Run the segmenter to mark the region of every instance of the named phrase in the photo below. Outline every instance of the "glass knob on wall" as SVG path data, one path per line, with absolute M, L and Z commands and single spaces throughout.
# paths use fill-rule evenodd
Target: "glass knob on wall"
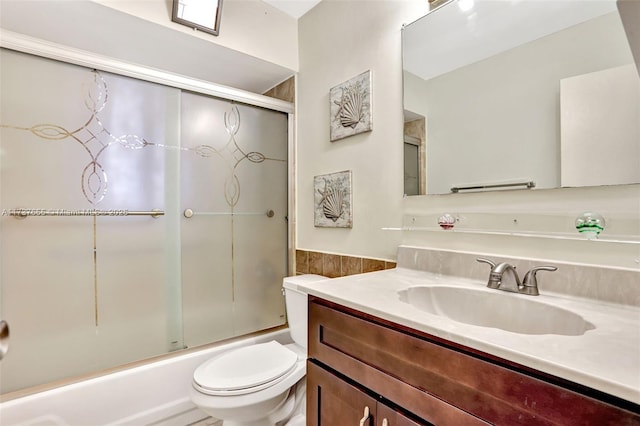
M 595 212 L 584 212 L 576 218 L 575 223 L 576 228 L 581 234 L 585 235 L 587 239 L 596 239 L 601 232 L 605 229 L 605 221 L 604 217 L 599 214 Z
M 446 230 L 451 229 L 455 226 L 456 220 L 457 219 L 449 214 L 444 214 L 438 218 L 438 224 L 441 228 Z

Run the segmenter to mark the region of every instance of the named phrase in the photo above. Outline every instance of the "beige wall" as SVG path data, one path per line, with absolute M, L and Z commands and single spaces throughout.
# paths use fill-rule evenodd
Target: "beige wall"
M 437 232 L 412 232 L 382 231 L 383 227 L 400 227 L 403 220 L 449 212 L 517 212 L 529 214 L 541 213 L 538 226 L 544 226 L 549 213 L 563 216 L 569 232 L 574 215 L 586 210 L 600 211 L 611 224 L 631 222 L 630 229 L 638 234 L 640 211 L 640 186 L 502 192 L 402 198 L 402 108 L 401 25 L 412 21 L 425 12 L 425 2 L 393 0 L 381 1 L 325 0 L 299 20 L 299 69 L 297 95 L 297 245 L 299 249 L 395 260 L 395 250 L 399 243 L 491 254 L 503 254 L 544 259 L 553 259 L 636 268 L 640 267 L 640 245 L 516 237 Z M 329 142 L 328 89 L 368 69 L 372 70 L 373 102 L 373 131 L 333 143 Z M 313 176 L 342 170 L 353 170 L 354 229 L 335 229 L 313 228 Z
M 426 11 L 429 4 L 425 1 L 344 1 L 324 0 L 299 20 L 299 69 L 296 106 L 297 110 L 297 247 L 303 249 L 384 259 L 394 259 L 400 236 L 397 232 L 382 231 L 382 227 L 391 227 L 400 225 L 402 206 L 403 181 L 400 166 L 402 162 L 402 136 L 403 132 L 401 52 L 400 40 L 402 24 L 410 22 Z M 372 92 L 373 131 L 346 138 L 332 143 L 329 137 L 329 89 L 367 70 L 372 70 Z M 314 228 L 313 176 L 352 169 L 353 183 L 353 229 Z

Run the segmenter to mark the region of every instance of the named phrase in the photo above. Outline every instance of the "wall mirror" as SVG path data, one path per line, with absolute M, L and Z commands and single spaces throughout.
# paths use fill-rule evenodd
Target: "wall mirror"
M 222 4 L 222 0 L 173 0 L 172 21 L 189 27 L 201 31 L 217 36 L 219 34 L 221 13 Z
M 403 29 L 403 53 L 405 136 L 420 140 L 423 149 L 413 150 L 412 167 L 420 163 L 422 174 L 405 172 L 406 195 L 443 194 L 482 187 L 510 188 L 520 184 L 524 187 L 549 188 L 640 183 L 640 77 L 615 0 L 519 1 L 451 0 Z

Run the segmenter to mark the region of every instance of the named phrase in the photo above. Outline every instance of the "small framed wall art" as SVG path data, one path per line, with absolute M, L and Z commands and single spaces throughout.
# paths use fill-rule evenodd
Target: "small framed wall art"
M 364 132 L 371 131 L 372 127 L 371 101 L 372 97 L 371 82 L 371 71 L 369 70 L 345 82 L 330 89 L 330 138 L 331 142 Z
M 317 176 L 314 177 L 314 226 L 319 227 L 346 228 L 352 228 L 353 223 L 352 200 L 352 184 L 351 171 L 343 171 L 335 173 Z

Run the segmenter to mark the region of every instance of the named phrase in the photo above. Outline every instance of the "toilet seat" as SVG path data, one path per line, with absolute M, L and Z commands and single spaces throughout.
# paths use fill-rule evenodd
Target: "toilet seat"
M 299 358 L 296 353 L 275 341 L 266 343 L 257 344 L 228 351 L 206 362 L 196 369 L 193 376 L 194 385 L 201 393 L 217 396 L 227 396 L 242 395 L 254 392 L 270 387 L 286 378 L 295 368 Z

